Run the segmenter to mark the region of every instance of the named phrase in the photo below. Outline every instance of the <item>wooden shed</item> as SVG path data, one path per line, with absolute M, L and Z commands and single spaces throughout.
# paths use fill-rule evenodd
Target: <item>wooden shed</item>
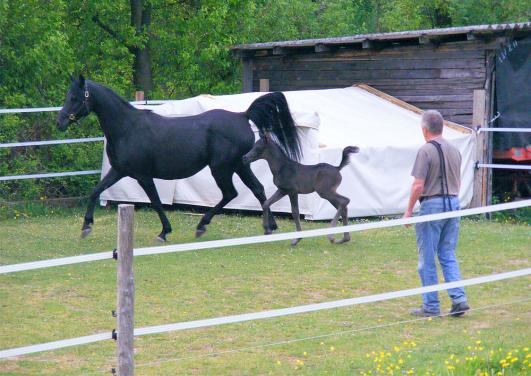
M 437 29 L 359 35 L 340 37 L 249 44 L 234 46 L 232 51 L 241 58 L 243 67 L 243 91 L 280 91 L 335 88 L 364 83 L 421 109 L 438 109 L 446 119 L 470 127 L 488 127 L 495 108 L 495 72 L 497 57 L 512 48 L 514 42 L 531 36 L 531 22 L 493 25 L 483 25 Z M 477 183 L 478 191 L 473 202 L 475 206 L 488 203 L 491 194 L 490 189 L 491 171 L 484 169 L 477 172 Z M 489 133 L 478 141 L 478 162 L 488 162 L 492 161 L 492 150 Z

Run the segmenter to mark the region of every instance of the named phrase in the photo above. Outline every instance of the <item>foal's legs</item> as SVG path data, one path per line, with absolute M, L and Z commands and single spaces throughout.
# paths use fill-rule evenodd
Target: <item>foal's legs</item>
M 224 206 L 237 196 L 237 192 L 232 181 L 233 170 L 228 169 L 223 166 L 216 168 L 211 166 L 212 174 L 218 186 L 221 190 L 223 196 L 220 202 L 206 213 L 202 218 L 197 226 L 196 233 L 196 238 L 201 236 L 207 231 L 205 226 L 209 224 L 214 215 L 218 214 Z
M 125 176 L 123 175 L 111 167 L 107 174 L 105 176 L 96 186 L 93 190 L 89 198 L 89 202 L 87 208 L 84 218 L 84 222 L 82 228 L 81 238 L 84 238 L 90 234 L 91 230 L 91 226 L 94 222 L 93 216 L 96 203 L 100 195 L 104 190 L 108 188 Z
M 290 192 L 289 195 L 291 206 L 292 216 L 294 220 L 296 227 L 297 231 L 301 231 L 302 230 L 300 222 L 300 216 L 298 202 L 298 193 L 296 192 Z M 302 241 L 302 238 L 297 238 L 299 239 L 294 239 L 290 242 L 292 246 L 296 246 L 301 239 Z
M 148 196 L 151 202 L 152 208 L 156 211 L 158 215 L 162 225 L 162 229 L 161 233 L 157 236 L 157 240 L 162 242 L 166 242 L 166 235 L 172 231 L 171 225 L 166 216 L 163 210 L 159 195 L 153 180 L 151 177 L 138 177 L 137 175 L 136 179 L 145 192 Z
M 236 172 L 241 179 L 244 184 L 252 191 L 254 195 L 259 201 L 262 207 L 264 214 L 264 218 L 267 218 L 268 229 L 269 228 L 274 231 L 278 228 L 275 220 L 269 208 L 264 206 L 265 200 L 266 202 L 266 197 L 263 185 L 261 184 L 252 171 L 249 165 L 242 164 L 242 166 L 238 168 Z
M 263 207 L 264 208 L 263 215 L 263 226 L 265 235 L 268 235 L 272 233 L 272 229 L 270 226 L 270 222 L 267 217 L 267 214 L 271 205 L 278 201 L 287 194 L 280 190 L 277 190 L 271 197 L 264 202 Z
M 344 226 L 348 225 L 348 213 L 347 206 L 350 201 L 347 197 L 340 195 L 336 192 L 318 192 L 321 197 L 329 201 L 337 210 L 336 214 L 331 222 L 330 227 L 336 227 L 337 223 L 340 216 L 342 217 Z M 328 239 L 329 239 L 331 243 L 340 244 L 350 241 L 350 234 L 347 232 L 345 232 L 341 240 L 335 240 L 332 234 L 328 235 Z

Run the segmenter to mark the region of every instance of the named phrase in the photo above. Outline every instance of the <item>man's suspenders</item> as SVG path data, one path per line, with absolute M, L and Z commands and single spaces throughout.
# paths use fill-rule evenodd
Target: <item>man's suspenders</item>
M 443 198 L 443 209 L 445 213 L 447 211 L 446 207 L 446 203 L 448 200 L 448 206 L 451 212 L 452 209 L 449 194 L 448 184 L 444 158 L 443 152 L 440 144 L 434 140 L 429 141 L 429 143 L 435 146 L 439 156 L 441 174 L 440 179 L 441 183 L 441 187 Z

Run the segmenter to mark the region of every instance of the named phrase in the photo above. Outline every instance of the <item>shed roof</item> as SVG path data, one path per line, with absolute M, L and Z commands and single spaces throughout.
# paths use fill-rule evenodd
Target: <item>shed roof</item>
M 339 37 L 282 41 L 236 45 L 232 47 L 232 51 L 250 52 L 260 50 L 268 50 L 278 48 L 294 49 L 299 48 L 319 48 L 319 46 L 343 46 L 361 44 L 367 47 L 370 42 L 401 42 L 409 40 L 417 41 L 423 44 L 423 38 L 427 41 L 443 41 L 447 39 L 453 40 L 461 38 L 464 40 L 469 40 L 485 38 L 496 36 L 513 35 L 517 33 L 528 33 L 531 29 L 531 22 L 479 25 L 435 29 L 417 30 L 396 32 L 365 34 Z

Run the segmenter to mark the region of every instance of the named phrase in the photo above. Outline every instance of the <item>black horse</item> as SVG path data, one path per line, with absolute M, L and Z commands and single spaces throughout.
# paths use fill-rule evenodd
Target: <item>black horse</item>
M 263 206 L 266 199 L 263 187 L 251 171 L 250 167 L 242 162 L 242 156 L 251 150 L 254 143 L 254 134 L 250 125 L 250 120 L 256 125 L 261 134 L 268 133 L 274 134 L 286 152 L 295 159 L 299 159 L 301 154 L 297 132 L 284 95 L 278 92 L 267 94 L 256 99 L 246 112 L 238 113 L 221 110 L 213 110 L 194 116 L 171 118 L 158 115 L 148 110 L 139 110 L 109 89 L 86 79 L 81 75 L 76 79 L 71 76 L 71 84 L 63 106 L 57 118 L 57 129 L 64 131 L 72 123 L 94 112 L 98 118 L 107 142 L 106 150 L 112 168 L 94 189 L 90 197 L 82 228 L 82 238 L 91 232 L 94 209 L 100 194 L 122 178 L 128 176 L 136 179 L 148 196 L 162 223 L 162 230 L 158 237 L 160 241 L 166 241 L 166 235 L 172 231 L 152 178 L 167 179 L 178 179 L 190 177 L 208 165 L 223 197 L 220 202 L 203 216 L 197 227 L 196 237 L 202 236 L 213 216 L 238 195 L 232 181 L 233 173 L 237 174 Z M 264 209 L 270 227 L 276 229 L 277 225 L 269 209 Z

